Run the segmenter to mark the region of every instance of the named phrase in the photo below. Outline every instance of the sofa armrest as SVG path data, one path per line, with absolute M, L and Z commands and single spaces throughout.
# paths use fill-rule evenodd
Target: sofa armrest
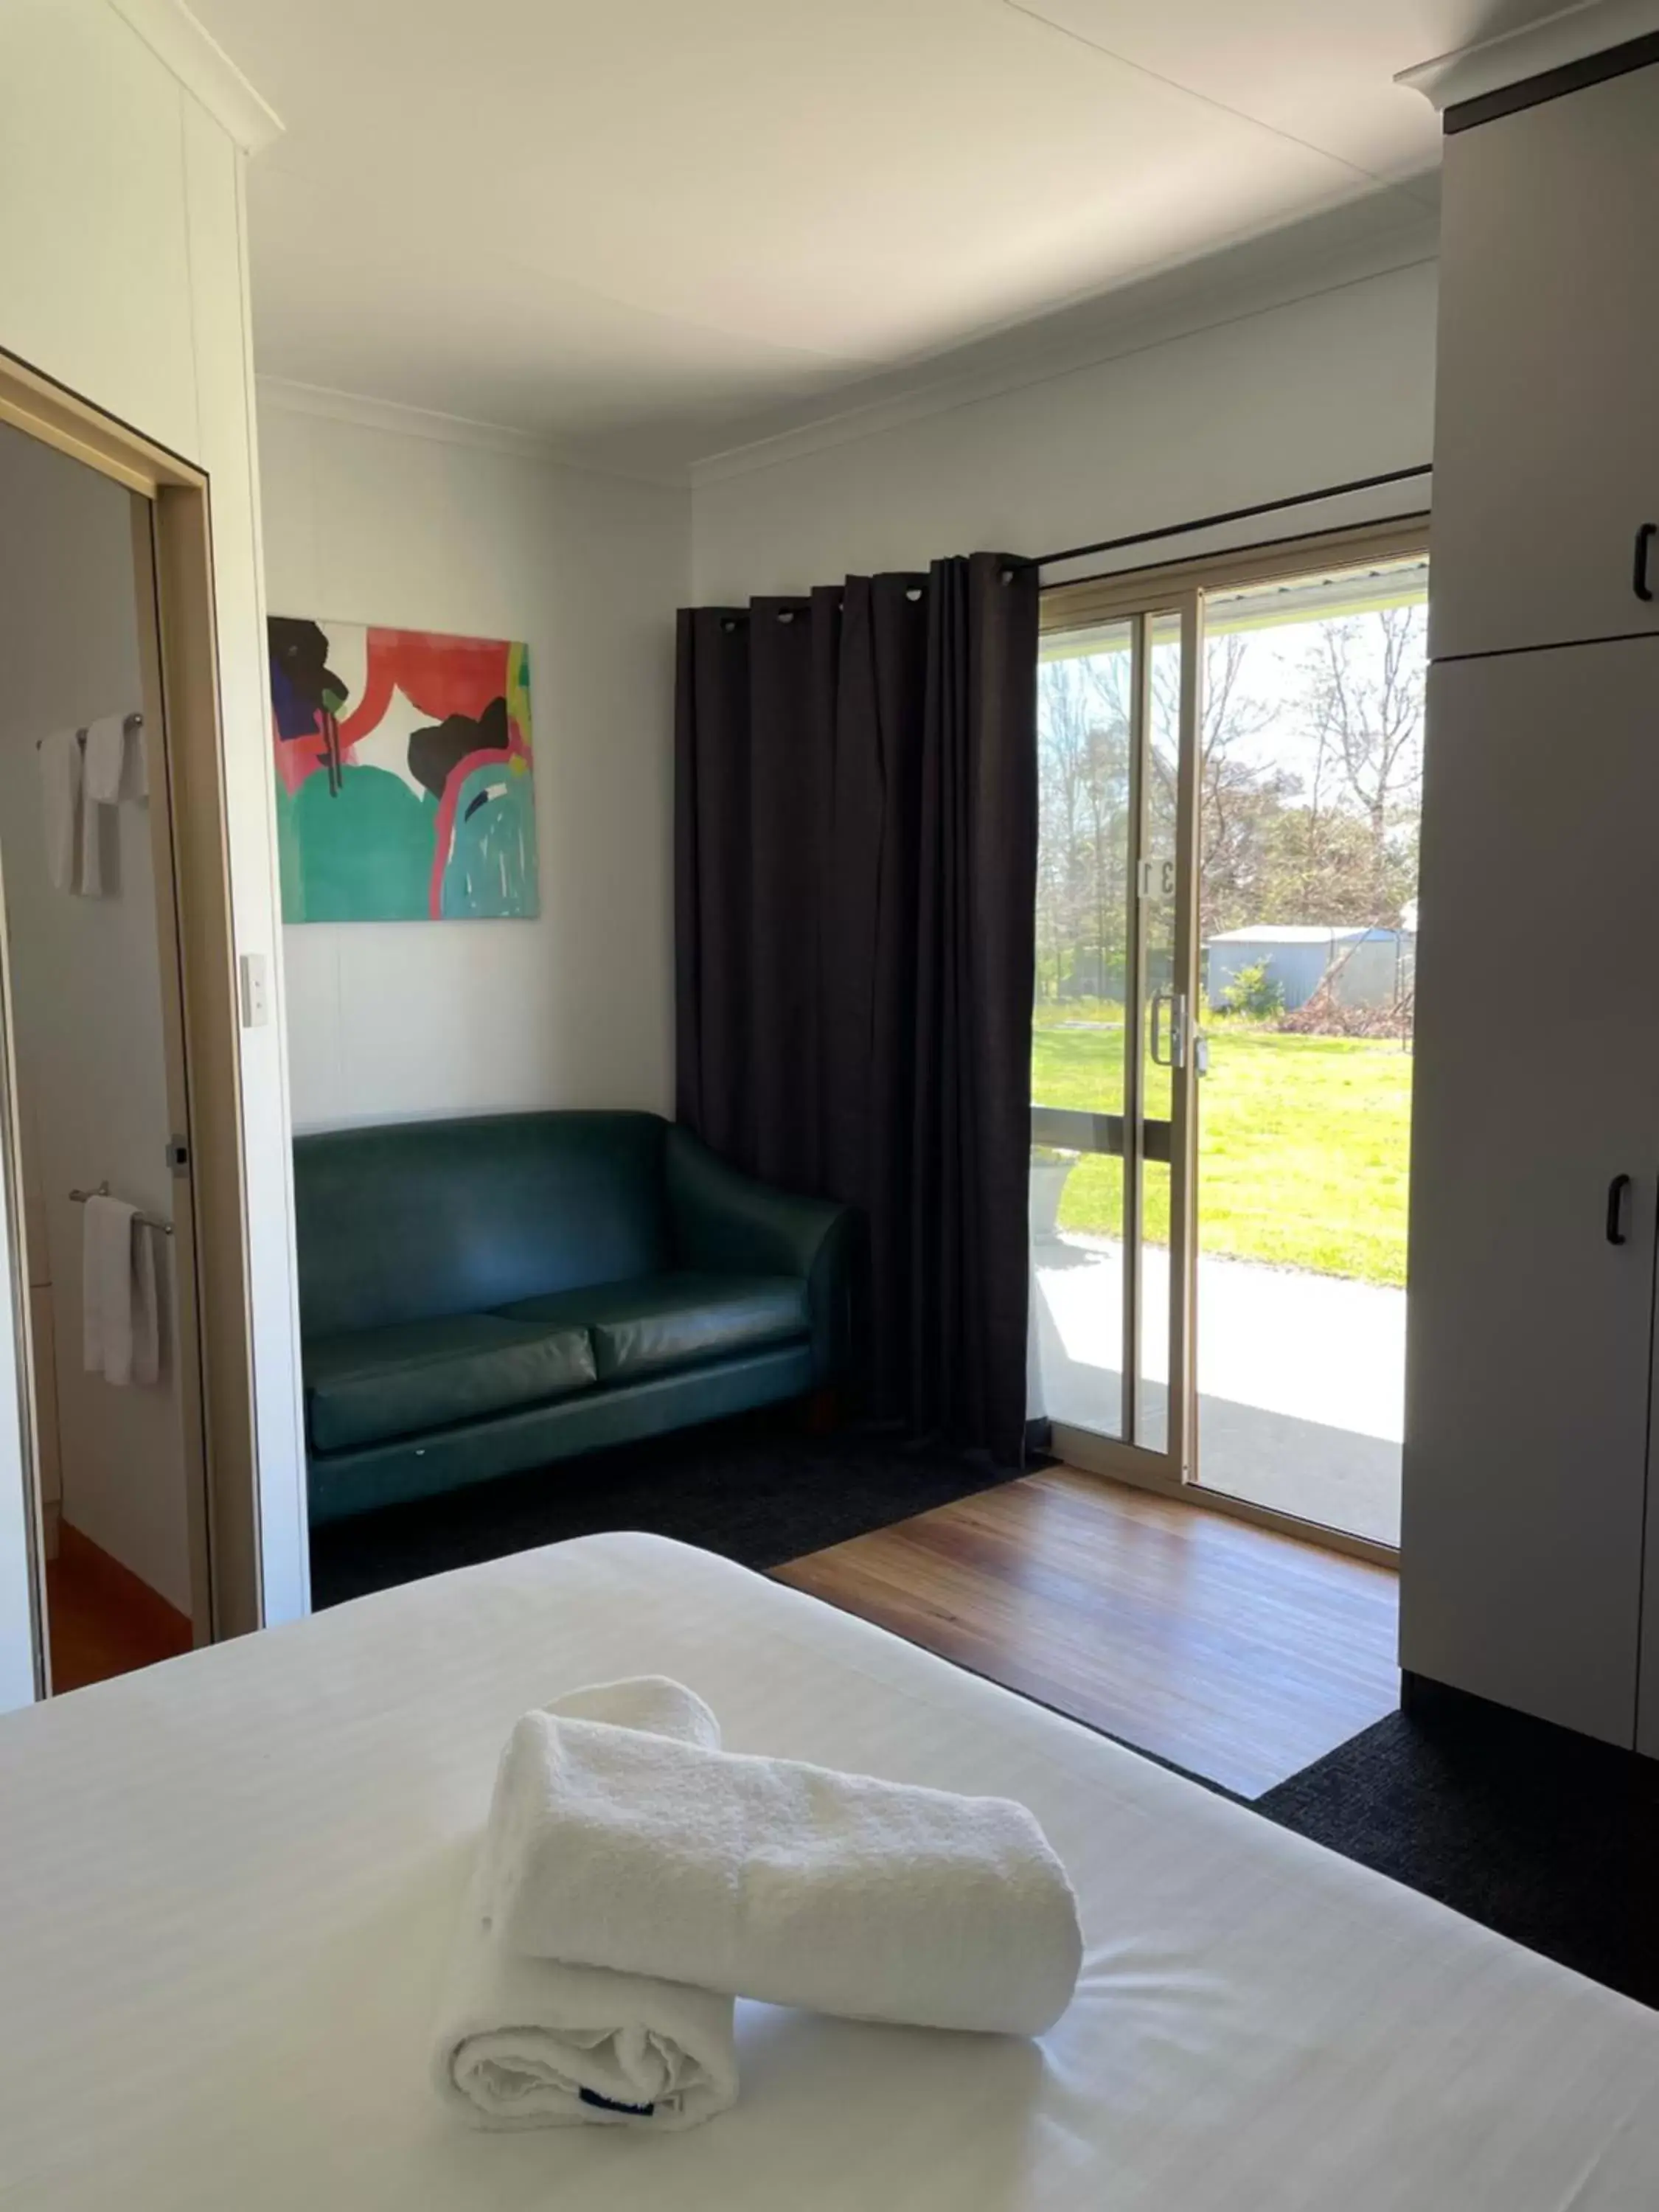
M 781 1190 L 728 1166 L 689 1131 L 675 1125 L 668 1131 L 665 1152 L 667 1198 L 677 1259 L 686 1267 L 785 1275 L 804 1279 L 807 1284 L 815 1383 L 822 1387 L 845 1370 L 850 1346 L 850 1249 L 852 1218 L 844 1206 Z

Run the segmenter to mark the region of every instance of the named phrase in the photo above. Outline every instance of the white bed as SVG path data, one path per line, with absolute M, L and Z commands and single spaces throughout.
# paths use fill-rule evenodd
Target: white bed
M 416 1585 L 15 1715 L 0 1723 L 0 2203 L 129 2212 L 378 2212 L 558 2207 L 638 2212 L 1024 2212 L 1032 2207 L 1271 2212 L 1595 2212 L 1659 2206 L 1659 2019 L 1041 1710 L 797 1594 L 658 1538 L 592 1538 Z M 842 2023 L 744 2007 L 742 2100 L 733 2112 L 682 2137 L 593 2129 L 494 2136 L 458 2127 L 426 2087 L 426 2033 L 457 1894 L 501 1741 L 519 1712 L 584 1680 L 649 1669 L 681 1676 L 714 1705 L 731 1744 L 1028 1802 L 1073 1870 L 1089 1948 L 1077 2002 L 1042 2046 Z

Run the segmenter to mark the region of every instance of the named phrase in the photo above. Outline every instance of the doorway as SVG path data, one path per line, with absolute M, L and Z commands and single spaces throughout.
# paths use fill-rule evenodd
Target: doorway
M 0 1302 L 18 1364 L 4 1370 L 0 1444 L 0 1704 L 79 1687 L 258 1622 L 258 1590 L 236 1026 L 204 479 L 17 362 L 0 360 L 0 1213 L 8 1241 Z
M 1033 1409 L 1054 1424 L 1057 1450 L 1074 1463 L 1388 1557 L 1398 1542 L 1417 841 L 1425 647 L 1426 525 L 1411 521 L 1048 594 L 1040 679 L 1042 818 L 1032 1098 Z
M 148 531 L 147 507 L 137 494 L 11 428 L 0 424 L 0 659 L 8 673 L 0 708 L 0 887 L 3 891 L 17 1181 L 21 1184 L 49 1680 L 60 1692 L 169 1656 L 210 1636 L 193 1249 L 185 1196 L 189 1119 L 173 991 L 163 981 L 178 931 L 166 809 L 151 805 L 167 774 L 154 715 L 144 713 L 146 640 L 133 558 L 135 528 Z
M 173 900 L 170 860 L 152 842 L 151 769 L 164 789 L 165 766 L 144 713 L 140 614 L 131 558 L 137 495 L 17 431 L 0 425 L 0 659 L 8 672 L 0 706 L 0 885 L 3 890 L 18 1178 L 21 1182 L 51 1680 L 61 1690 L 189 1647 L 204 1604 L 201 1444 L 191 1412 L 201 1395 L 192 1340 L 193 1283 L 181 1279 L 170 1146 L 185 1141 L 185 1102 L 167 1053 L 157 899 Z

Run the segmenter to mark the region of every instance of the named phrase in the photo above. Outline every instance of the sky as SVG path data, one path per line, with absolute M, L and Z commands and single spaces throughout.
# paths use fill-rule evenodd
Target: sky
M 1426 605 L 1426 564 L 1411 563 L 1368 575 L 1210 598 L 1206 602 L 1206 627 L 1210 636 L 1232 632 L 1246 638 L 1246 658 L 1234 696 L 1264 711 L 1260 732 L 1239 738 L 1231 757 L 1259 768 L 1286 769 L 1304 781 L 1313 765 L 1314 743 L 1296 706 L 1304 683 L 1300 670 L 1324 623 L 1353 615 L 1362 618 L 1352 664 L 1358 675 L 1376 677 L 1381 660 L 1381 626 L 1364 616 L 1383 607 Z M 1127 625 L 1115 625 L 1111 633 L 1079 633 L 1069 646 L 1066 633 L 1051 634 L 1044 647 L 1044 659 L 1069 657 L 1079 649 L 1099 651 L 1106 635 L 1126 641 L 1115 649 L 1127 652 Z M 1155 629 L 1153 649 L 1159 660 L 1179 652 L 1174 641 L 1161 642 Z

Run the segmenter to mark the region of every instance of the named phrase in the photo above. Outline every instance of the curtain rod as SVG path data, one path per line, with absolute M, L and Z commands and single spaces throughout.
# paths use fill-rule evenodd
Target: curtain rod
M 1399 483 L 1431 474 L 1433 464 L 1425 463 L 1316 490 L 1291 495 L 1172 525 L 1011 562 L 1010 572 L 1037 568 L 1085 556 L 1124 550 Z

